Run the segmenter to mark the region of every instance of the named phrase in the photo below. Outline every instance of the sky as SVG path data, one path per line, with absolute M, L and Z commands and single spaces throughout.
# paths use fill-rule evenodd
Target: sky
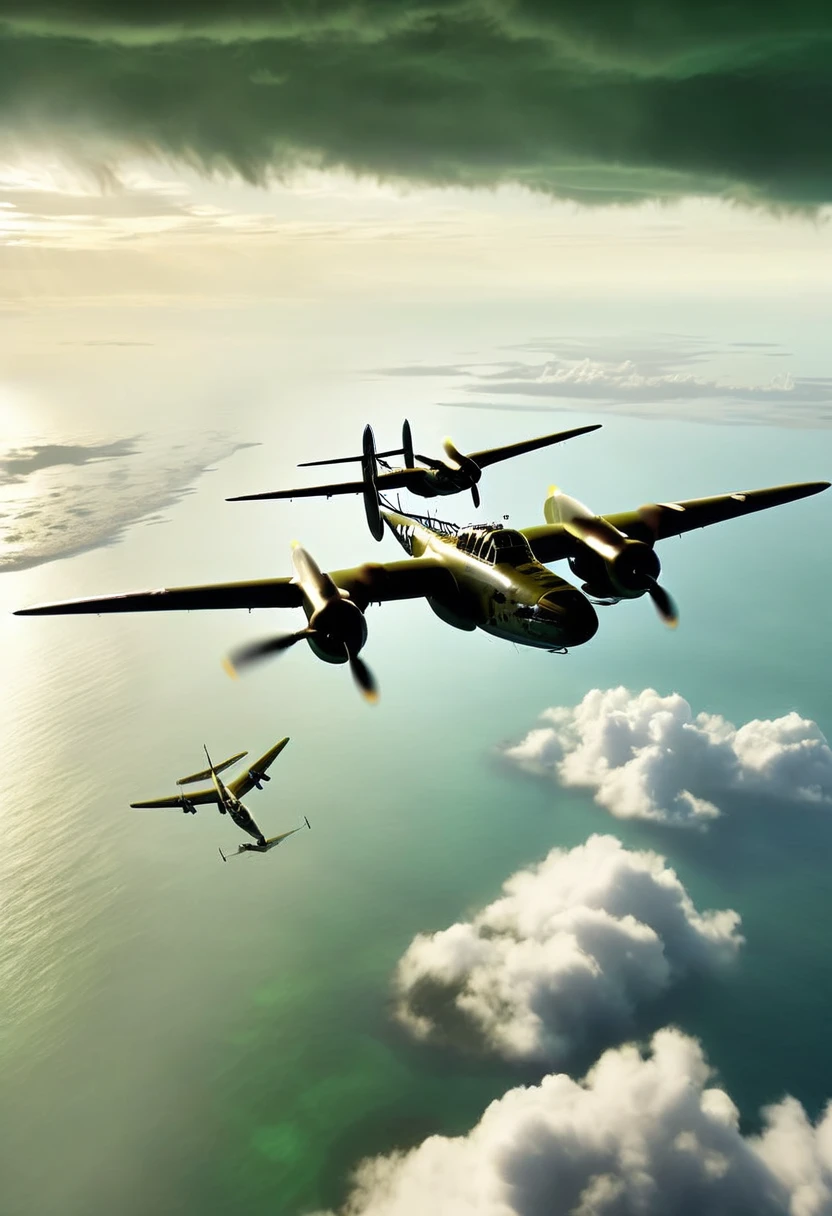
M 220 661 L 236 645 L 302 622 L 261 612 L 30 621 L 11 614 L 31 602 L 143 588 L 287 574 L 297 538 L 326 569 L 402 557 L 391 538 L 372 540 L 357 499 L 228 505 L 227 496 L 301 483 L 300 461 L 352 453 L 368 420 L 386 448 L 409 417 L 419 450 L 437 452 L 446 433 L 465 451 L 598 421 L 600 431 L 486 471 L 479 518 L 537 525 L 553 481 L 600 511 L 830 476 L 832 189 L 827 133 L 831 20 L 820 4 L 538 3 L 527 0 L 321 2 L 309 11 L 269 3 L 0 5 L 0 746 L 5 762 L 0 869 L 0 1168 L 8 1216 L 173 1212 L 206 1216 L 405 1216 L 426 1210 L 499 1216 L 724 1213 L 824 1216 L 832 1211 L 832 1070 L 827 1039 L 832 703 L 826 675 L 829 505 L 824 495 L 663 543 L 661 578 L 681 607 L 678 631 L 665 630 L 646 599 L 600 609 L 597 637 L 563 657 L 449 629 L 421 602 L 369 608 L 366 659 L 380 683 L 380 704 L 362 705 L 346 672 L 300 648 L 233 684 Z M 312 822 L 268 857 L 219 862 L 235 833 L 220 816 L 128 811 L 198 767 L 201 750 L 261 752 L 286 733 L 292 741 L 249 808 L 268 834 Z M 475 509 L 467 495 L 441 501 L 441 515 L 465 524 Z

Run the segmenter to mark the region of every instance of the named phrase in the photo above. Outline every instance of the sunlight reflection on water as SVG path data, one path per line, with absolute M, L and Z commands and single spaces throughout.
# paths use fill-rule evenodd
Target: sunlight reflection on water
M 5 693 L 0 714 L 0 750 L 5 770 L 0 821 L 2 852 L 0 859 L 0 984 L 5 998 L 0 1026 L 0 1049 L 21 1058 L 52 1050 L 63 1026 L 68 1025 L 98 962 L 106 911 L 117 893 L 118 876 L 113 843 L 120 830 L 118 819 L 103 832 L 85 816 L 86 808 L 111 774 L 106 753 L 95 770 L 82 765 L 74 752 L 79 733 L 107 736 L 108 701 L 94 695 L 99 668 L 83 667 L 80 644 L 17 631 L 12 646 L 8 618 L 3 623 Z M 124 679 L 124 667 L 116 646 L 105 643 L 102 656 L 111 684 L 118 686 Z M 60 670 L 63 663 L 75 676 L 61 680 Z

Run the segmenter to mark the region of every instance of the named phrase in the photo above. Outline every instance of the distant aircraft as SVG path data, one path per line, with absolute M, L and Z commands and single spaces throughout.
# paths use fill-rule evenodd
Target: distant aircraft
M 242 774 L 226 785 L 219 775 L 249 753 L 243 751 L 214 766 L 205 746 L 208 768 L 179 779 L 176 785 L 185 786 L 210 779 L 213 787 L 130 804 L 133 809 L 158 808 L 179 808 L 186 814 L 195 814 L 199 805 L 216 804 L 221 814 L 228 814 L 238 827 L 256 839 L 256 844 L 241 844 L 232 856 L 242 852 L 266 852 L 301 828 L 296 828 L 271 838 L 265 838 L 240 798 L 253 789 L 262 790 L 262 783 L 271 781 L 266 771 L 290 741 L 285 736 Z M 226 860 L 226 856 L 220 848 L 220 855 Z M 306 818 L 305 825 L 311 827 Z
M 304 815 L 304 825 L 267 839 L 263 844 L 251 844 L 247 842 L 240 844 L 234 852 L 226 855 L 221 848 L 217 849 L 225 863 L 230 858 L 246 853 L 253 854 L 264 854 L 281 843 L 291 835 L 305 827 L 311 830 L 311 825 L 308 818 Z
M 443 442 L 446 460 L 414 454 L 410 423 L 405 419 L 402 432 L 402 448 L 380 453 L 376 451 L 374 433 L 369 423 L 363 431 L 363 455 L 307 462 L 297 467 L 318 467 L 326 465 L 360 462 L 362 466 L 362 480 L 232 497 L 226 500 L 233 502 L 351 494 L 362 494 L 368 523 L 372 534 L 379 542 L 384 534 L 384 525 L 379 506 L 379 494 L 404 489 L 424 498 L 450 495 L 470 490 L 475 508 L 481 506 L 478 485 L 484 467 L 600 429 L 600 424 L 588 425 L 500 447 L 462 454 L 448 437 Z M 384 458 L 401 453 L 404 457 L 405 467 L 391 469 Z M 390 470 L 379 474 L 378 465 Z M 421 468 L 415 464 L 417 460 L 427 467 Z
M 366 608 L 372 603 L 423 597 L 442 620 L 463 631 L 481 630 L 516 643 L 559 653 L 589 641 L 599 626 L 593 602 L 612 603 L 648 595 L 665 623 L 675 626 L 678 614 L 669 593 L 657 582 L 661 567 L 653 545 L 665 538 L 812 495 L 828 488 L 830 482 L 811 482 L 647 506 L 601 517 L 554 487 L 544 505 L 546 524 L 517 531 L 496 525 L 459 526 L 435 519 L 384 509 L 386 524 L 409 556 L 403 561 L 373 563 L 324 574 L 306 551 L 296 545 L 293 552 L 293 577 L 167 589 L 53 603 L 19 610 L 17 615 L 89 614 L 143 611 L 276 608 L 304 608 L 307 627 L 240 647 L 226 660 L 230 670 L 241 669 L 305 640 L 317 657 L 331 663 L 348 663 L 358 688 L 370 701 L 377 698 L 376 683 L 360 655 L 367 638 Z M 564 559 L 582 583 L 581 591 L 542 565 Z

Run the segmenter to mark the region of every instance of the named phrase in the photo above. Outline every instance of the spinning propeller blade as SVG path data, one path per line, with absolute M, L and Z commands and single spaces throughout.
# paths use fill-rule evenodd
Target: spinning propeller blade
M 443 441 L 443 448 L 451 466 L 456 468 L 467 474 L 471 479 L 473 485 L 481 479 L 482 472 L 476 462 L 468 456 L 460 452 L 451 439 L 447 436 Z
M 338 599 L 338 590 L 330 576 L 323 572 L 309 553 L 296 541 L 292 541 L 292 562 L 294 570 L 294 581 L 299 585 L 306 596 L 311 599 Z
M 546 520 L 550 523 L 559 523 L 571 534 L 606 560 L 613 560 L 622 551 L 627 538 L 608 522 L 597 516 L 586 506 L 578 500 L 566 494 L 557 487 L 552 485 L 544 508 Z
M 647 591 L 660 617 L 669 628 L 676 628 L 679 621 L 679 614 L 675 603 L 670 595 L 655 579 L 647 578 Z
M 378 689 L 374 678 L 359 654 L 366 640 L 367 630 L 363 614 L 347 594 L 339 589 L 329 574 L 323 572 L 309 553 L 294 541 L 292 552 L 294 579 L 301 589 L 309 619 L 308 625 L 303 629 L 262 639 L 238 648 L 225 659 L 223 665 L 230 676 L 235 678 L 239 672 L 275 655 L 285 652 L 300 641 L 318 639 L 319 653 L 335 662 L 348 662 L 354 680 L 362 695 L 370 702 L 378 701 Z
M 370 703 L 374 703 L 378 701 L 379 696 L 376 682 L 370 670 L 361 658 L 357 655 L 351 655 L 349 661 L 350 670 L 357 687 L 366 700 Z
M 656 574 L 660 567 L 651 545 L 631 539 L 578 500 L 564 493 L 557 486 L 552 486 L 544 507 L 545 518 L 549 523 L 562 525 L 566 531 L 612 566 L 616 577 L 630 589 L 647 592 L 663 622 L 670 628 L 676 628 L 679 620 L 678 610 L 671 596 L 645 567 L 647 554 L 654 563 Z M 655 533 L 656 527 L 654 510 L 646 506 L 641 512 L 644 523 Z
M 224 660 L 224 666 L 229 675 L 236 679 L 239 672 L 255 664 L 264 659 L 287 650 L 300 641 L 312 635 L 314 631 L 307 628 L 293 633 L 278 635 L 252 643 L 237 649 Z

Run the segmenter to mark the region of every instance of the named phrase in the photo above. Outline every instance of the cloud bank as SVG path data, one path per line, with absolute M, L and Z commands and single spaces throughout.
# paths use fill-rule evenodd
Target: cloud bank
M 61 141 L 90 153 L 90 147 L 176 157 L 207 171 L 234 171 L 255 182 L 303 164 L 437 184 L 486 185 L 513 182 L 584 202 L 618 202 L 695 193 L 809 206 L 832 201 L 832 163 L 826 117 L 832 108 L 832 11 L 819 0 L 797 0 L 791 5 L 745 0 L 729 5 L 691 0 L 669 0 L 658 9 L 650 0 L 606 0 L 592 5 L 564 0 L 547 5 L 531 0 L 325 0 L 312 6 L 278 5 L 269 0 L 176 0 L 139 4 L 134 0 L 7 0 L 0 16 L 0 105 L 5 131 L 15 139 Z
M 738 932 L 739 916 L 732 910 L 699 913 L 673 870 L 656 853 L 628 851 L 613 837 L 595 836 L 572 850 L 553 849 L 541 863 L 518 872 L 505 882 L 502 895 L 471 920 L 430 935 L 417 935 L 400 961 L 394 979 L 397 1017 L 420 1038 L 495 1051 L 511 1060 L 565 1064 L 579 1050 L 604 1046 L 632 1032 L 635 1012 L 689 973 L 709 970 L 735 958 L 743 939 Z
M 651 406 L 666 407 L 668 403 L 696 406 L 698 415 L 708 421 L 754 421 L 770 425 L 773 413 L 792 425 L 832 425 L 832 379 L 826 377 L 806 378 L 783 373 L 763 382 L 744 383 L 698 375 L 685 371 L 667 371 L 658 374 L 643 370 L 631 359 L 611 364 L 586 358 L 574 362 L 550 360 L 541 365 L 516 365 L 488 374 L 465 386 L 467 392 L 513 395 L 546 400 L 591 401 L 601 406 L 623 407 L 627 413 L 654 416 Z
M 690 705 L 678 692 L 664 697 L 651 688 L 635 694 L 622 687 L 607 690 L 592 689 L 577 706 L 549 708 L 541 717 L 542 725 L 531 730 L 521 742 L 504 750 L 505 757 L 527 771 L 551 777 L 563 785 L 594 790 L 595 801 L 618 818 L 643 818 L 677 826 L 702 827 L 722 813 L 716 799 L 737 792 L 820 807 L 832 807 L 832 750 L 817 724 L 792 712 L 775 720 L 753 720 L 738 728 L 720 715 L 703 713 L 694 716 Z
M 454 387 L 467 396 L 499 398 L 488 400 L 442 402 L 447 408 L 545 412 L 587 403 L 606 413 L 662 420 L 681 418 L 708 423 L 832 427 L 832 376 L 801 376 L 789 370 L 773 375 L 761 371 L 762 361 L 789 359 L 790 351 L 768 342 L 736 342 L 721 346 L 695 337 L 654 335 L 587 340 L 567 337 L 532 340 L 506 349 L 544 356 L 533 362 L 514 357 L 494 363 L 455 363 L 435 367 L 415 365 L 375 369 L 388 377 L 434 376 L 462 381 Z M 737 372 L 725 373 L 725 359 L 730 359 Z M 498 399 L 527 398 L 527 403 Z M 751 358 L 754 371 L 743 370 Z
M 687 1216 L 828 1216 L 832 1209 L 832 1107 L 813 1126 L 800 1103 L 789 1097 L 763 1111 L 764 1128 L 759 1138 L 741 1135 L 738 1110 L 725 1091 L 715 1087 L 699 1043 L 675 1029 L 657 1032 L 645 1056 L 632 1044 L 608 1051 L 581 1081 L 550 1074 L 538 1086 L 513 1089 L 488 1107 L 479 1123 L 463 1137 L 432 1136 L 411 1151 L 365 1161 L 358 1170 L 342 1216 L 469 1216 Z

